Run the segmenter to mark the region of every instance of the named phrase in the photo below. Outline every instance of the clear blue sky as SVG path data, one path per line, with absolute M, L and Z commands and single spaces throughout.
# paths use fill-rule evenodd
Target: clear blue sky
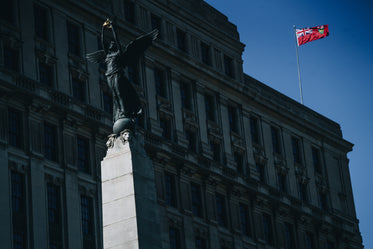
M 245 73 L 259 80 L 295 100 L 300 101 L 293 24 L 300 28 L 328 24 L 330 33 L 329 37 L 303 45 L 299 49 L 304 102 L 306 106 L 339 123 L 343 133 L 344 138 L 354 144 L 353 151 L 348 154 L 350 161 L 350 170 L 356 209 L 365 248 L 373 248 L 373 159 L 373 97 L 373 1 L 369 0 L 297 0 L 254 0 L 205 0 L 210 4 L 228 17 L 231 22 L 237 25 L 241 40 L 246 46 L 243 56 Z

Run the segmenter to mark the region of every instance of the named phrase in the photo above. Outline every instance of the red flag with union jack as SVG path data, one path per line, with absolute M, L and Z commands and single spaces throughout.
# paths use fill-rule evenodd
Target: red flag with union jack
M 310 28 L 296 29 L 296 34 L 298 47 L 299 46 L 309 42 L 323 38 L 329 35 L 329 32 L 328 25 L 320 25 L 322 26 L 318 26 Z

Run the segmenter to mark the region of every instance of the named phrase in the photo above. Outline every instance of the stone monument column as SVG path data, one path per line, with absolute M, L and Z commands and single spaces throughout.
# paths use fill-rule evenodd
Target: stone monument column
M 103 231 L 104 249 L 161 249 L 161 232 L 155 185 L 155 180 L 153 164 L 144 151 L 144 145 L 143 138 L 138 134 L 134 135 L 131 131 L 125 130 L 118 136 L 111 136 L 107 144 L 108 148 L 107 154 L 101 163 L 102 187 L 103 223 Z

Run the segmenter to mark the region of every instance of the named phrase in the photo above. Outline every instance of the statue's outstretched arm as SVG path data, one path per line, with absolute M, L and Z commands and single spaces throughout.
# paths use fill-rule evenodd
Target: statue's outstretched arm
M 116 45 L 119 51 L 122 53 L 122 48 L 118 38 L 113 24 L 111 22 L 111 27 L 113 34 L 114 39 L 116 43 Z
M 101 45 L 106 55 L 108 51 L 107 52 L 107 48 L 105 48 L 104 39 L 104 33 L 105 25 L 106 21 L 103 26 L 102 24 L 101 35 Z

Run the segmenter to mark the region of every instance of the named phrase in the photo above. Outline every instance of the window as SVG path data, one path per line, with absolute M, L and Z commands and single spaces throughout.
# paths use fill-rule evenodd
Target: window
M 22 113 L 19 111 L 13 109 L 9 109 L 8 112 L 8 122 L 9 128 L 8 130 L 9 144 L 13 146 L 18 148 L 23 149 L 23 145 L 22 118 Z
M 326 211 L 328 210 L 327 194 L 323 192 L 320 189 L 319 194 L 319 200 L 320 208 Z
M 265 165 L 262 165 L 257 163 L 256 166 L 259 177 L 259 181 L 262 181 L 260 182 L 266 183 Z
M 309 232 L 307 232 L 305 237 L 306 241 L 306 249 L 315 249 L 314 238 L 313 234 Z
M 15 1 L 3 1 L 1 5 L 0 12 L 0 19 L 9 23 L 14 24 L 15 20 Z
M 186 130 L 185 132 L 186 138 L 188 142 L 188 150 L 192 151 L 193 152 L 197 152 L 197 143 L 196 134 L 195 132 L 190 130 Z
M 50 125 L 52 124 L 45 123 L 44 126 L 44 154 L 45 158 L 57 162 L 58 158 L 58 147 L 57 130 L 56 126 Z
M 227 226 L 226 211 L 225 202 L 225 198 L 221 195 L 217 194 L 216 197 L 216 206 L 217 220 L 218 224 L 225 227 Z
M 295 247 L 293 230 L 293 226 L 292 225 L 288 223 L 284 223 L 285 241 L 285 249 L 294 249 Z
M 301 155 L 300 146 L 300 142 L 298 138 L 292 137 L 291 139 L 292 147 L 293 159 L 295 163 L 301 163 Z
M 43 62 L 40 62 L 39 60 L 39 79 L 40 83 L 41 83 L 47 86 L 53 86 L 53 69 L 52 65 L 49 65 Z
M 250 117 L 249 121 L 250 123 L 250 127 L 251 139 L 253 144 L 260 144 L 259 135 L 258 123 L 258 119 L 255 117 Z
M 94 249 L 95 247 L 94 234 L 94 224 L 93 203 L 93 199 L 90 197 L 83 195 L 81 197 L 81 221 L 82 225 L 83 243 L 83 249 Z
M 76 56 L 81 56 L 81 40 L 80 27 L 77 25 L 67 21 L 68 44 L 68 52 Z
M 175 179 L 173 175 L 169 173 L 165 173 L 165 193 L 166 201 L 167 205 L 177 208 L 177 204 L 176 189 Z
M 215 122 L 216 120 L 216 114 L 215 101 L 213 96 L 208 94 L 205 94 L 205 108 L 207 121 L 208 120 Z
M 272 142 L 273 153 L 277 154 L 281 154 L 281 147 L 280 140 L 279 129 L 276 128 L 272 126 L 271 128 L 271 132 Z
M 218 142 L 210 141 L 210 148 L 213 154 L 213 160 L 216 162 L 220 163 L 221 161 L 221 151 L 220 144 Z
M 124 10 L 125 20 L 129 22 L 134 24 L 135 22 L 135 6 L 133 2 L 129 0 L 125 0 L 124 3 Z
M 210 63 L 210 46 L 209 46 L 205 43 L 201 42 L 200 46 L 201 52 L 201 59 L 204 64 L 209 65 L 210 65 L 211 61 Z
M 112 94 L 108 91 L 103 91 L 103 103 L 104 111 L 110 114 L 114 113 L 113 112 L 113 101 Z
M 316 148 L 312 147 L 312 156 L 314 169 L 316 173 L 321 174 L 322 174 L 322 170 L 320 156 L 320 151 Z
M 155 83 L 156 91 L 157 96 L 164 97 L 162 98 L 167 98 L 168 96 L 167 91 L 167 87 L 163 71 L 159 69 L 154 69 L 154 79 Z
M 181 85 L 180 86 L 181 102 L 182 108 L 189 109 L 187 110 L 192 110 L 192 99 L 191 86 L 188 84 L 184 82 L 183 82 L 179 84 Z
M 170 228 L 169 231 L 170 247 L 170 249 L 181 249 L 180 237 L 179 230 L 176 228 Z
M 13 238 L 13 249 L 20 249 L 27 248 L 27 215 L 26 202 L 25 179 L 24 175 L 18 172 L 11 171 L 11 187 L 12 203 L 11 201 L 12 207 L 12 216 Z
M 4 59 L 3 57 L 4 68 L 8 69 L 9 70 L 19 72 L 19 54 L 18 49 L 12 47 L 8 45 L 4 44 Z
M 78 170 L 84 173 L 90 173 L 90 168 L 89 161 L 90 163 L 89 157 L 90 153 L 89 152 L 89 141 L 86 139 L 81 137 L 77 137 L 78 156 Z
M 195 248 L 198 249 L 207 249 L 206 242 L 206 240 L 205 239 L 200 237 L 196 237 L 195 240 Z
M 140 81 L 139 83 L 138 70 L 138 66 L 134 64 L 132 64 L 127 66 L 128 78 L 130 82 L 134 84 L 139 85 Z
M 159 30 L 159 39 L 163 39 L 162 35 L 162 31 L 161 18 L 153 14 L 151 14 L 151 26 L 152 30 L 157 29 Z
M 192 204 L 192 209 L 193 215 L 201 218 L 203 217 L 202 200 L 201 193 L 201 189 L 200 185 L 192 183 L 191 186 Z
M 270 245 L 273 245 L 273 233 L 272 228 L 271 217 L 269 215 L 265 214 L 263 214 L 263 233 L 265 242 Z
M 45 41 L 49 41 L 49 33 L 48 26 L 49 24 L 48 13 L 47 9 L 36 4 L 34 6 L 34 15 L 35 31 L 35 35 L 39 38 L 44 40 Z
M 304 183 L 299 182 L 298 185 L 299 195 L 299 199 L 302 201 L 307 202 L 308 200 L 307 189 L 307 185 Z
M 248 206 L 243 204 L 240 204 L 239 207 L 240 218 L 241 228 L 242 234 L 247 236 L 251 236 L 250 221 L 248 209 Z
M 61 213 L 60 192 L 60 188 L 56 185 L 49 183 L 47 185 L 47 190 L 48 212 L 49 235 L 49 240 L 50 248 L 62 248 L 62 220 Z
M 81 101 L 85 101 L 86 99 L 86 90 L 85 81 L 80 80 L 74 77 L 72 77 L 72 81 L 73 97 Z
M 160 127 L 162 131 L 162 137 L 168 140 L 171 140 L 172 136 L 171 125 L 171 120 L 167 119 L 168 118 L 161 117 L 160 120 Z
M 244 159 L 242 154 L 238 152 L 234 152 L 234 161 L 236 164 L 236 166 L 237 172 L 242 173 L 244 173 Z
M 279 173 L 277 174 L 278 182 L 278 186 L 279 190 L 286 193 L 287 191 L 286 175 L 281 173 Z
M 231 132 L 232 131 L 236 133 L 239 133 L 238 117 L 237 113 L 237 109 L 235 107 L 229 106 L 228 107 L 228 119 Z
M 328 240 L 326 244 L 326 246 L 327 244 L 326 249 L 335 249 L 335 247 L 334 243 Z
M 224 63 L 225 75 L 230 76 L 228 77 L 234 78 L 233 75 L 234 77 L 233 70 L 233 62 L 232 58 L 228 57 L 229 56 L 224 55 Z
M 176 30 L 177 45 L 178 49 L 179 49 L 185 52 L 187 51 L 186 40 L 186 33 L 183 31 L 179 29 Z

